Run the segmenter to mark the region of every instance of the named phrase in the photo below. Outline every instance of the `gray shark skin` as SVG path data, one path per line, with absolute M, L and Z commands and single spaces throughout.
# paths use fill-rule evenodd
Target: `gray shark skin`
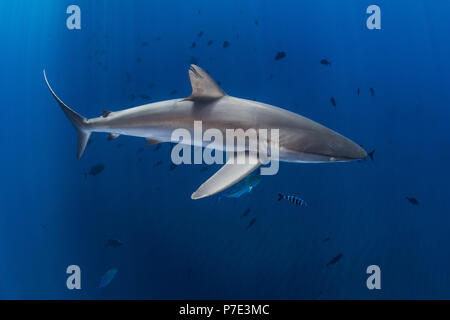
M 157 102 L 114 112 L 106 112 L 100 117 L 88 119 L 81 116 L 66 105 L 56 95 L 50 86 L 44 71 L 44 78 L 50 91 L 78 132 L 78 146 L 77 157 L 80 158 L 92 132 L 110 133 L 110 139 L 114 139 L 121 135 L 126 135 L 147 138 L 148 145 L 163 142 L 171 142 L 171 136 L 174 129 L 183 128 L 194 134 L 194 121 L 202 121 L 202 131 L 212 128 L 219 129 L 226 138 L 225 129 L 279 129 L 279 160 L 290 162 L 324 162 L 351 161 L 365 158 L 367 154 L 360 146 L 347 138 L 309 119 L 292 112 L 270 105 L 226 95 L 210 76 L 198 66 L 190 65 L 189 74 L 193 90 L 191 96 L 183 99 L 175 99 Z M 203 184 L 190 198 L 197 199 L 209 196 L 224 190 L 243 179 L 261 164 L 247 165 L 226 163 L 220 170 Z M 198 140 L 191 143 L 197 146 L 206 146 L 211 143 Z M 241 153 L 246 150 L 236 150 Z

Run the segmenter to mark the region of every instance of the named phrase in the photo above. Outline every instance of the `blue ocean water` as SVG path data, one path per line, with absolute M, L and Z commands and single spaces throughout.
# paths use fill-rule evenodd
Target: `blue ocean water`
M 449 204 L 448 169 L 450 136 L 447 131 L 450 109 L 450 84 L 449 1 L 354 1 L 263 1 L 259 0 L 237 1 L 119 1 L 113 0 L 39 1 L 0 1 L 0 89 L 2 93 L 0 139 L 2 148 L 0 196 L 0 299 L 96 299 L 117 298 L 182 299 L 186 298 L 359 299 L 450 298 Z M 184 165 L 170 171 L 170 145 L 146 147 L 144 139 L 120 137 L 110 143 L 104 134 L 94 134 L 81 160 L 76 159 L 76 133 L 46 88 L 42 73 L 44 67 L 55 92 L 70 106 L 86 117 L 98 117 L 104 109 L 117 110 L 155 101 L 189 96 L 191 90 L 187 71 L 192 57 L 217 80 L 228 94 L 280 106 L 321 123 L 363 145 L 368 151 L 376 149 L 373 161 L 327 164 L 298 164 L 282 163 L 278 175 L 265 177 L 251 192 L 237 199 L 190 199 L 191 193 L 219 167 L 202 170 L 202 166 Z M 382 30 L 366 29 L 366 8 L 373 3 L 381 8 Z M 66 267 L 73 264 L 81 266 L 81 290 L 66 289 Z M 81 9 L 81 30 L 66 29 L 66 7 L 76 3 Z M 381 267 L 381 290 L 366 289 L 366 267 L 375 264 Z M 308 207 L 298 207 L 287 201 L 277 201 L 278 193 L 297 195 L 307 200 Z M 112 268 L 120 270 L 107 287 L 96 290 L 103 273 Z M 119 248 L 104 247 L 108 238 L 119 238 L 124 244 Z M 105 170 L 94 176 L 84 174 L 101 162 Z M 333 265 L 325 265 L 341 252 L 343 257 Z M 420 203 L 416 207 L 404 198 L 415 197 Z M 276 62 L 274 56 L 284 50 L 286 57 Z M 321 58 L 333 62 L 330 66 L 321 65 Z M 337 105 L 333 108 L 329 97 L 334 97 Z

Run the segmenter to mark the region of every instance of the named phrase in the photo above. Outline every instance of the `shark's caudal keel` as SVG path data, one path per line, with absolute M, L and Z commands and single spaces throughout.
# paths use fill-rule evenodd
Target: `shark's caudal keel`
M 279 138 L 276 146 L 279 150 L 279 160 L 293 162 L 321 162 L 350 161 L 364 158 L 368 155 L 361 147 L 349 139 L 311 120 L 286 110 L 262 103 L 228 96 L 223 91 L 209 75 L 198 66 L 190 65 L 189 74 L 193 93 L 187 98 L 162 101 L 114 112 L 104 111 L 101 117 L 88 119 L 78 114 L 59 99 L 50 86 L 44 70 L 44 77 L 49 90 L 77 131 L 78 136 L 77 157 L 81 157 L 92 132 L 108 132 L 110 141 L 121 135 L 126 135 L 146 138 L 149 145 L 164 142 L 170 142 L 172 133 L 177 129 L 183 129 L 194 133 L 195 122 L 201 121 L 203 130 L 212 129 L 217 130 L 225 136 L 227 129 L 260 130 L 279 130 Z M 192 199 L 204 198 L 220 192 L 236 184 L 259 167 L 263 161 L 256 155 L 250 154 L 245 164 L 236 164 L 231 157 L 223 167 L 197 189 L 192 195 Z M 234 152 L 238 154 L 250 151 L 245 149 Z M 191 141 L 192 144 L 206 144 L 201 141 Z

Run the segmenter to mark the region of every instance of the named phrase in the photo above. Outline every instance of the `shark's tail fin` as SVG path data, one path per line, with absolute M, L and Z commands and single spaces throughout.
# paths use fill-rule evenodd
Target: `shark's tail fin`
M 60 99 L 57 96 L 52 89 L 47 79 L 46 75 L 45 70 L 43 72 L 46 83 L 51 93 L 60 106 L 63 111 L 75 128 L 77 132 L 78 136 L 77 156 L 78 160 L 81 157 L 88 142 L 91 132 L 88 127 L 88 120 L 80 115 L 74 111 L 69 107 Z

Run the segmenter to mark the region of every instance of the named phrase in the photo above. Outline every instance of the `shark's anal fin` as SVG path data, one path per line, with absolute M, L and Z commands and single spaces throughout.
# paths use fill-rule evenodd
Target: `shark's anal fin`
M 162 141 L 151 138 L 146 138 L 146 144 L 147 146 L 151 146 L 162 142 Z
M 220 192 L 232 186 L 240 181 L 260 166 L 261 164 L 259 160 L 256 156 L 252 156 L 251 154 L 240 153 L 230 157 L 225 165 L 197 189 L 191 196 L 192 199 L 198 199 L 210 196 Z M 245 164 L 240 164 L 239 160 L 240 156 L 245 157 Z
M 183 100 L 197 101 L 212 100 L 220 98 L 226 95 L 223 91 L 211 77 L 204 70 L 197 66 L 192 64 L 189 70 L 189 75 L 192 88 L 192 92 L 190 96 Z
M 111 134 L 108 136 L 108 140 L 110 141 L 114 140 L 120 136 L 120 134 L 109 133 Z

